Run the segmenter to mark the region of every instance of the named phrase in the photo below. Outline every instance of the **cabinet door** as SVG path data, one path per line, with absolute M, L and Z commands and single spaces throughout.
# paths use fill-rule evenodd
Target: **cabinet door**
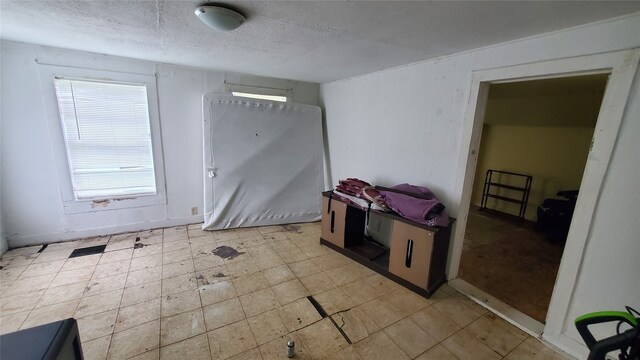
M 321 234 L 322 239 L 330 242 L 337 246 L 344 248 L 345 226 L 345 221 L 347 208 L 347 204 L 344 203 L 335 199 L 332 199 L 329 206 L 329 200 L 327 197 L 323 197 L 322 219 Z
M 429 271 L 433 246 L 433 241 L 434 233 L 430 231 L 396 220 L 393 225 L 390 254 L 389 271 L 394 274 L 422 288 L 427 288 L 429 275 Z

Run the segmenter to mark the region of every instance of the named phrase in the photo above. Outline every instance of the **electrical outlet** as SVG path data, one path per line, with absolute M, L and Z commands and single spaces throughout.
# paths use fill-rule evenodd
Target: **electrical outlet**
M 191 210 L 191 214 L 193 215 L 197 215 L 198 213 L 198 208 L 196 207 L 192 207 Z

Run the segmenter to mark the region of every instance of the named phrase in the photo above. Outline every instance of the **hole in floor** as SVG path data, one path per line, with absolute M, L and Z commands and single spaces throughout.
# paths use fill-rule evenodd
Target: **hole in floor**
M 70 258 L 71 258 L 90 255 L 99 254 L 103 253 L 106 247 L 106 245 L 102 245 L 98 246 L 95 246 L 91 247 L 81 248 L 73 250 L 73 251 L 69 257 Z

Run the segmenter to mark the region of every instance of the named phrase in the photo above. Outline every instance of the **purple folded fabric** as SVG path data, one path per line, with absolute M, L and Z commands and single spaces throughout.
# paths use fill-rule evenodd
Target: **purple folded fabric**
M 444 210 L 444 206 L 428 188 L 407 184 L 400 184 L 391 188 L 415 194 L 428 198 L 424 199 L 389 191 L 379 191 L 382 197 L 389 207 L 403 217 L 430 226 L 447 226 L 449 223 L 449 218 Z
M 425 187 L 404 183 L 392 187 L 392 189 L 394 189 L 410 193 L 418 194 L 427 197 L 431 199 L 436 199 L 437 201 L 437 198 L 433 192 L 429 189 Z

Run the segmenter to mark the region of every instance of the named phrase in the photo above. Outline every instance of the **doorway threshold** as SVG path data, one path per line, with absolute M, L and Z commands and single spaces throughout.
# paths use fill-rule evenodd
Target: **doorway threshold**
M 519 311 L 513 307 L 467 282 L 459 278 L 448 281 L 448 285 L 469 297 L 480 305 L 484 307 L 525 332 L 534 337 L 540 339 L 544 329 L 544 324 Z

